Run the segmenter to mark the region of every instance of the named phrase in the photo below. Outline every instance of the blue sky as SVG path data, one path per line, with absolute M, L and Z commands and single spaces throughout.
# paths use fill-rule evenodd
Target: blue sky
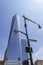
M 42 26 L 42 29 L 39 30 L 37 26 L 35 24 L 28 22 L 27 21 L 28 29 L 29 38 L 32 38 L 38 40 L 38 42 L 37 43 L 33 42 L 35 43 L 31 42 L 30 42 L 33 49 L 33 55 L 34 55 L 41 50 L 39 49 L 41 48 L 43 50 L 43 1 L 41 0 L 36 1 L 38 0 L 0 0 L 0 60 L 2 60 L 4 55 L 4 53 L 6 49 L 8 41 L 10 29 L 12 18 L 16 13 L 19 15 L 20 19 L 20 23 L 21 27 L 20 27 L 22 31 L 24 31 L 23 20 L 22 14 L 23 15 L 24 15 L 38 23 Z M 24 38 L 23 34 L 21 37 Z M 43 55 L 43 51 L 41 52 Z M 36 59 L 38 59 L 37 57 Z M 39 59 L 40 59 L 40 58 L 39 57 Z

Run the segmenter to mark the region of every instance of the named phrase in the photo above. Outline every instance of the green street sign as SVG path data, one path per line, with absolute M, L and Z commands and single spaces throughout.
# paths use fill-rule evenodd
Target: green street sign
M 38 41 L 34 39 L 29 39 L 29 41 L 36 42 Z

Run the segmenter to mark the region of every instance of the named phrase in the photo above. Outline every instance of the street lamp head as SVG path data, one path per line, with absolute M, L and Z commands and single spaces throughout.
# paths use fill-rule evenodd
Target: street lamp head
M 40 30 L 42 28 L 39 24 L 38 27 Z
M 19 31 L 15 29 L 14 32 L 15 33 L 17 34 Z

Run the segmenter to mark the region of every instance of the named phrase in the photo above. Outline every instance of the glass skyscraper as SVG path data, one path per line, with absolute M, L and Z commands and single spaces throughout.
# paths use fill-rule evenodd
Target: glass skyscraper
M 16 14 L 17 15 L 13 16 L 11 26 L 9 38 L 8 43 L 7 49 L 6 50 L 4 59 L 7 60 L 19 60 L 23 61 L 27 59 L 28 58 L 28 54 L 26 53 L 25 48 L 27 45 L 26 39 L 21 39 L 20 34 L 20 32 L 16 34 L 17 33 L 14 33 L 15 28 L 16 29 L 19 30 L 20 28 L 20 20 L 18 15 Z

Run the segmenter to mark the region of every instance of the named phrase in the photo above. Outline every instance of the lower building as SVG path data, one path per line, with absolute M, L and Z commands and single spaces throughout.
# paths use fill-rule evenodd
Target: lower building
M 4 61 L 0 61 L 0 65 L 4 65 Z
M 43 60 L 37 60 L 35 63 L 35 65 L 43 65 Z

